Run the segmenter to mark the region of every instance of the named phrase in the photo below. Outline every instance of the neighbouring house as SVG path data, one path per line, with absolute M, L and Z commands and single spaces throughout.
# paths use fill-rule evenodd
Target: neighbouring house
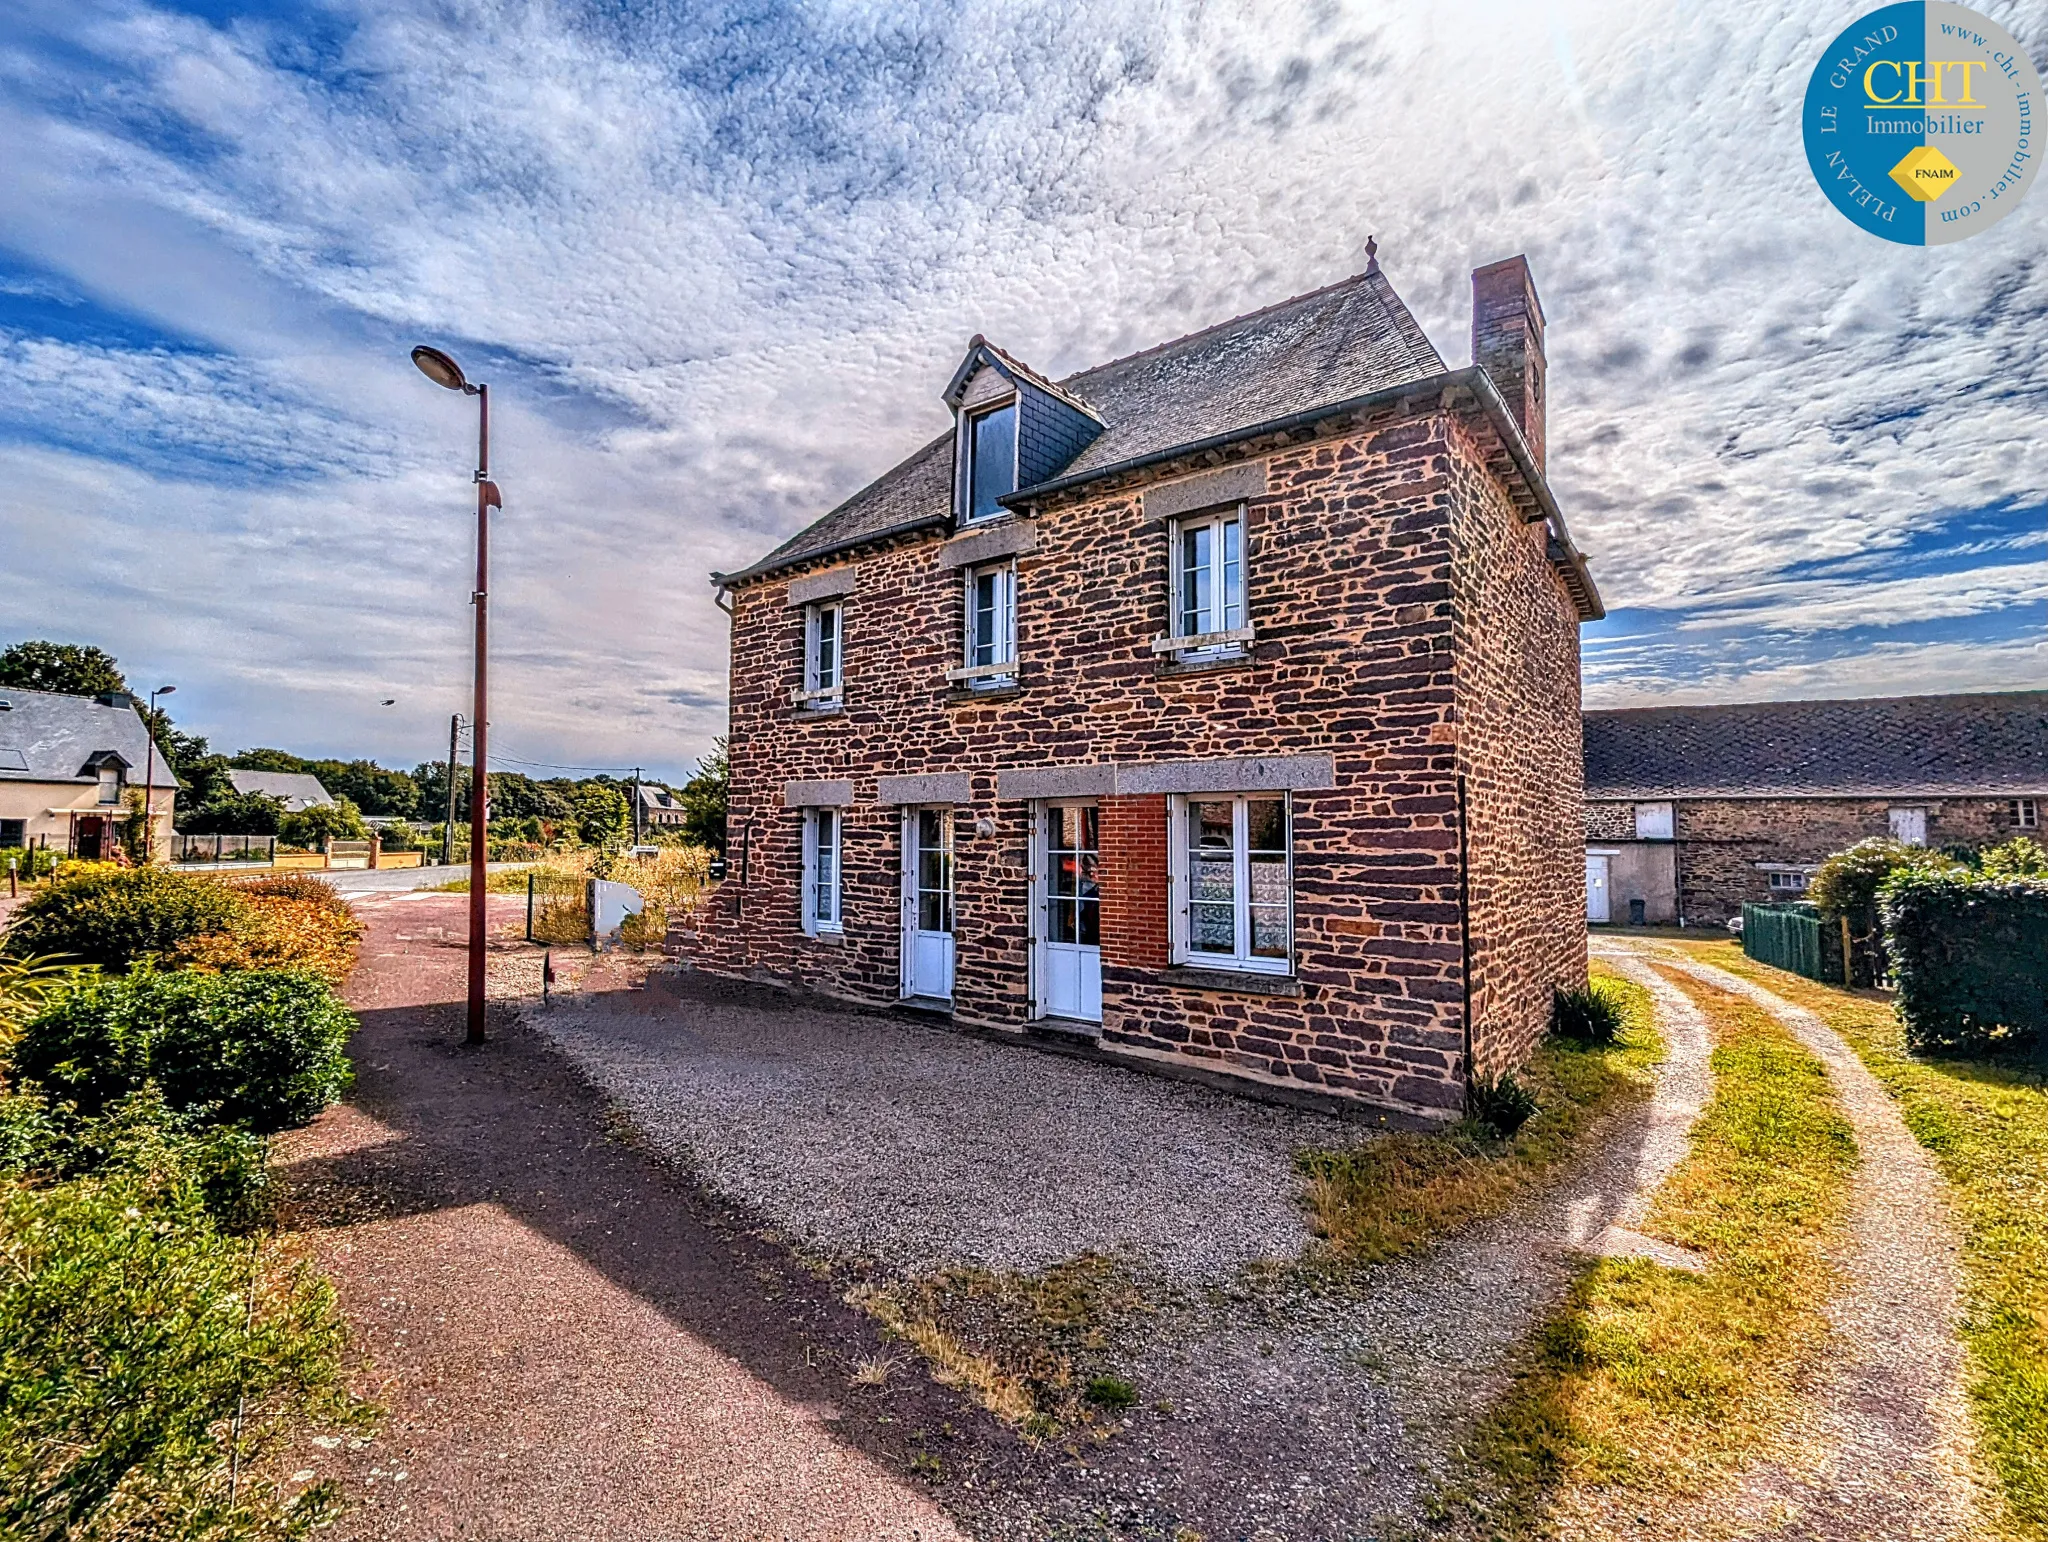
M 1448 368 L 1379 269 L 1055 382 L 977 336 L 940 392 L 953 427 L 750 568 L 712 578 L 732 614 L 728 876 L 671 940 L 693 966 L 869 1004 L 899 1003 L 970 1028 L 1305 1101 L 1443 1120 L 1460 1112 L 1471 1078 L 1514 1066 L 1546 1030 L 1554 989 L 1586 978 L 1580 861 L 1579 625 L 1602 609 L 1545 480 L 1543 313 L 1521 257 L 1474 273 L 1473 367 Z
M 667 788 L 641 784 L 638 789 L 639 803 L 639 828 L 643 831 L 658 829 L 679 830 L 687 824 L 687 814 L 682 804 Z
M 1591 923 L 1723 925 L 1745 904 L 1799 899 L 1823 859 L 1863 839 L 1887 836 L 1919 846 L 1977 848 L 2025 835 L 2039 839 L 2048 796 L 2048 691 L 1592 711 L 1584 717 L 1587 916 Z
M 334 801 L 317 777 L 309 773 L 293 773 L 264 770 L 235 770 L 228 772 L 233 791 L 241 795 L 259 795 L 282 800 L 284 813 L 298 813 L 314 807 L 333 806 Z
M 139 795 L 147 782 L 151 824 L 150 853 L 155 860 L 168 859 L 177 781 L 160 749 L 152 751 L 150 737 L 134 698 L 123 691 L 87 697 L 0 687 L 0 872 L 4 872 L 6 851 L 33 845 L 83 859 L 111 858 L 132 815 L 130 791 Z

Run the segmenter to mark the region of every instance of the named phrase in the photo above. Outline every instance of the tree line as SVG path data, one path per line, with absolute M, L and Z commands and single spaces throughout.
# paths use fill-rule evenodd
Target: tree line
M 177 798 L 176 828 L 189 833 L 279 835 L 288 818 L 279 799 L 235 792 L 230 775 L 235 769 L 312 774 L 345 811 L 313 822 L 323 825 L 338 824 L 360 830 L 360 815 L 432 825 L 446 819 L 451 773 L 446 760 L 422 762 L 409 771 L 382 766 L 373 759 L 303 757 L 279 748 L 257 747 L 230 755 L 214 752 L 206 737 L 184 733 L 173 724 L 166 709 L 137 705 L 181 785 Z M 492 840 L 603 845 L 631 832 L 631 779 L 603 775 L 538 779 L 518 773 L 491 771 L 488 778 Z M 113 656 L 94 646 L 28 640 L 0 651 L 0 686 L 90 696 L 116 691 L 134 694 Z M 644 778 L 639 785 L 664 788 L 683 806 L 686 840 L 724 850 L 727 767 L 725 740 L 721 737 L 682 787 Z M 468 820 L 472 772 L 458 763 L 454 768 L 454 810 L 458 825 Z

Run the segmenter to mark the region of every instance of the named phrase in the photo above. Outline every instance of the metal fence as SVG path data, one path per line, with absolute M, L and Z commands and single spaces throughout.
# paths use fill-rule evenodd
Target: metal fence
M 275 858 L 276 837 L 260 835 L 204 834 L 177 834 L 172 837 L 171 861 L 182 863 L 223 863 L 230 862 L 273 863 Z
M 1769 906 L 1750 903 L 1743 905 L 1742 947 L 1746 956 L 1763 963 L 1817 980 L 1827 979 L 1822 940 L 1822 920 L 1813 906 Z

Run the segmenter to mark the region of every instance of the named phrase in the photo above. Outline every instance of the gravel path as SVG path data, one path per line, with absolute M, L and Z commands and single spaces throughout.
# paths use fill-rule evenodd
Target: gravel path
M 685 1157 L 713 1187 L 803 1244 L 917 1273 L 949 1262 L 1033 1271 L 1085 1252 L 1120 1254 L 1185 1284 L 1220 1284 L 1260 1258 L 1294 1259 L 1308 1240 L 1291 1159 L 1297 1147 L 1357 1141 L 1360 1127 L 1329 1117 L 1265 1106 L 1198 1087 L 985 1041 L 912 1022 L 778 999 L 768 992 L 656 975 L 674 1010 L 622 1015 L 611 996 L 568 996 L 531 1019 L 664 1150 Z
M 1956 1542 L 1985 1535 L 1962 1383 L 1963 1353 L 1954 1333 L 1960 1293 L 1956 1232 L 1949 1215 L 1944 1181 L 1899 1116 L 1897 1105 L 1849 1048 L 1819 1017 L 1730 972 L 1653 943 L 1611 938 L 1602 942 L 1602 956 L 1657 964 L 1746 998 L 1766 1010 L 1825 1065 L 1861 1153 L 1848 1225 L 1835 1262 L 1849 1283 L 1827 1310 L 1832 1332 L 1829 1355 L 1797 1423 L 1796 1448 L 1772 1453 L 1730 1484 L 1682 1512 L 1659 1515 L 1659 1535 L 1797 1539 L 1831 1542 Z
M 1677 1161 L 1708 1089 L 1706 1026 L 1681 993 L 1651 975 L 1670 1052 L 1656 1099 L 1615 1118 L 1587 1166 L 1537 1199 L 1420 1257 L 1373 1271 L 1347 1296 L 1252 1281 L 1241 1266 L 1262 1257 L 1294 1258 L 1306 1239 L 1291 1173 L 1291 1150 L 1304 1142 L 1357 1139 L 1357 1127 L 883 1018 L 660 978 L 627 1009 L 616 994 L 563 1001 L 531 1018 L 665 1149 L 690 1156 L 708 1181 L 795 1236 L 913 1268 L 946 1260 L 1038 1268 L 1085 1248 L 1124 1251 L 1193 1285 L 1116 1347 L 1117 1365 L 1141 1390 L 1124 1429 L 1107 1445 L 1009 1487 L 973 1520 L 977 1536 L 1015 1539 L 1107 1535 L 1285 1539 L 1296 1542 L 1408 1533 L 1439 1478 L 1455 1474 L 1459 1437 L 1506 1382 L 1509 1355 L 1553 1304 L 1586 1251 L 1629 1250 L 1643 1200 Z

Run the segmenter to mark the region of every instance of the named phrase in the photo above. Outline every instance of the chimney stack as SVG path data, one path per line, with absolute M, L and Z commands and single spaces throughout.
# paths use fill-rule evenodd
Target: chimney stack
M 1473 274 L 1472 356 L 1474 365 L 1486 371 L 1520 428 L 1540 474 L 1545 466 L 1545 388 L 1544 319 L 1525 257 L 1519 255 L 1478 268 Z

